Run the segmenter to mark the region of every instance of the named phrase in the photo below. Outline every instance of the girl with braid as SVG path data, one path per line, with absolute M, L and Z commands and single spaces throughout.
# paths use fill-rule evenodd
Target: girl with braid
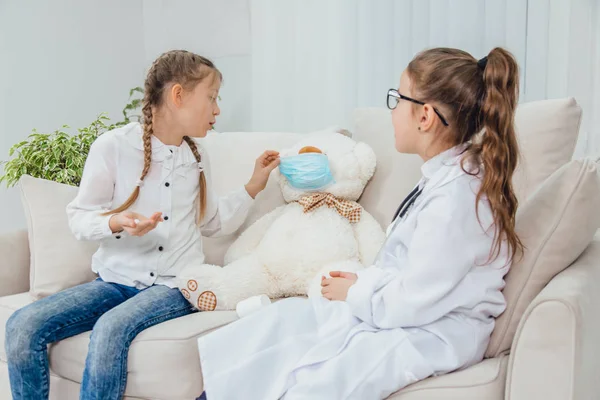
M 279 163 L 279 154 L 268 150 L 258 158 L 248 184 L 220 199 L 211 190 L 211 172 L 207 154 L 195 140 L 207 135 L 220 111 L 217 101 L 222 75 L 210 60 L 190 52 L 177 50 L 164 53 L 151 66 L 146 79 L 143 103 L 143 124 L 133 123 L 103 134 L 92 145 L 86 163 L 78 194 L 67 207 L 70 228 L 78 239 L 99 241 L 100 245 L 92 260 L 92 269 L 100 276 L 94 281 L 68 289 L 35 302 L 15 312 L 7 323 L 6 347 L 13 399 L 47 399 L 49 395 L 49 372 L 47 345 L 87 331 L 92 331 L 81 387 L 81 399 L 121 399 L 125 391 L 127 376 L 127 360 L 129 345 L 140 332 L 156 324 L 195 312 L 177 288 L 176 278 L 179 271 L 191 262 L 200 263 L 204 257 L 201 237 L 232 233 L 243 223 L 254 198 L 265 186 L 270 173 Z

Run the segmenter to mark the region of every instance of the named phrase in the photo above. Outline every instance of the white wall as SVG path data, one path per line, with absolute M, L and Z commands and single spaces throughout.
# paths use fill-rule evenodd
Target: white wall
M 34 127 L 41 131 L 53 130 L 65 124 L 75 127 L 82 126 L 93 120 L 98 113 L 105 111 L 116 116 L 127 99 L 128 88 L 138 85 L 143 74 L 143 46 L 141 8 L 141 1 L 126 1 L 83 2 L 64 0 L 23 2 L 19 1 L 4 1 L 0 3 L 0 36 L 2 40 L 0 69 L 0 159 L 5 159 L 10 146 L 26 137 Z M 6 190 L 3 186 L 0 190 L 0 209 L 3 213 L 1 231 L 25 226 L 17 189 Z M 112 21 L 111 28 L 107 28 L 107 21 Z
M 24 139 L 34 127 L 43 132 L 51 131 L 65 124 L 75 127 L 87 125 L 102 111 L 118 119 L 131 87 L 142 85 L 145 71 L 155 57 L 170 48 L 185 48 L 211 57 L 224 74 L 225 82 L 222 92 L 222 107 L 232 112 L 224 113 L 217 126 L 223 130 L 246 130 L 250 122 L 250 109 L 248 105 L 250 93 L 249 13 L 246 0 L 228 0 L 227 5 L 208 0 L 196 1 L 118 0 L 86 1 L 70 0 L 34 1 L 0 0 L 0 160 L 6 159 L 10 146 Z M 1 232 L 22 228 L 25 224 L 17 189 L 6 189 L 3 185 L 0 189 Z
M 184 48 L 212 59 L 224 75 L 224 82 L 220 94 L 222 99 L 220 104 L 223 111 L 217 122 L 216 128 L 221 131 L 250 130 L 251 53 L 249 9 L 247 0 L 229 0 L 225 1 L 205 0 L 143 0 L 144 49 L 144 65 L 150 65 L 155 58 L 168 49 Z
M 575 151 L 575 157 L 600 155 L 600 0 L 528 0 L 527 52 L 525 72 L 526 76 L 525 94 L 526 101 L 574 96 L 583 109 L 583 118 L 580 128 L 579 142 Z

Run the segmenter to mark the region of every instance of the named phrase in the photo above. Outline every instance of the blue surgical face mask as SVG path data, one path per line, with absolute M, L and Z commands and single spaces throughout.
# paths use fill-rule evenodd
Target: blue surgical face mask
M 335 181 L 331 173 L 327 156 L 319 153 L 305 153 L 298 155 L 285 157 L 281 157 L 279 166 L 280 172 L 287 179 L 291 186 L 297 189 L 309 191 L 313 191 L 321 189 Z

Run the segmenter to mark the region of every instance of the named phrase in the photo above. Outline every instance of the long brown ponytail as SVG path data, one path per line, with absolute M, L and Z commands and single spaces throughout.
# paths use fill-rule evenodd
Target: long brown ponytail
M 490 253 L 490 259 L 497 258 L 501 251 L 503 240 L 508 244 L 511 260 L 524 248 L 515 231 L 515 219 L 518 203 L 512 184 L 512 177 L 517 165 L 519 154 L 514 125 L 514 118 L 518 100 L 519 82 L 518 66 L 512 54 L 501 48 L 494 48 L 487 57 L 479 61 L 464 51 L 444 47 L 423 51 L 412 60 L 407 69 L 413 85 L 413 91 L 420 101 L 438 103 L 453 130 L 448 137 L 452 145 L 466 144 L 462 166 L 467 173 L 479 175 L 480 169 L 466 169 L 465 165 L 480 166 L 483 170 L 481 187 L 477 196 L 477 206 L 484 195 L 491 207 L 495 226 L 494 243 Z
M 143 125 L 144 163 L 140 176 L 139 181 L 129 198 L 120 206 L 105 213 L 107 215 L 121 212 L 130 208 L 140 195 L 140 187 L 147 175 L 151 167 L 153 122 L 153 108 L 159 107 L 163 100 L 163 90 L 169 83 L 178 83 L 187 89 L 191 89 L 205 78 L 213 76 L 221 80 L 222 75 L 211 61 L 199 55 L 183 50 L 174 50 L 165 53 L 158 57 L 149 69 L 144 85 L 144 97 L 142 103 Z M 202 221 L 205 213 L 206 203 L 206 177 L 201 169 L 199 180 L 199 215 L 198 222 Z M 189 137 L 185 135 L 184 140 L 189 147 L 198 163 L 202 161 L 201 156 L 194 141 Z

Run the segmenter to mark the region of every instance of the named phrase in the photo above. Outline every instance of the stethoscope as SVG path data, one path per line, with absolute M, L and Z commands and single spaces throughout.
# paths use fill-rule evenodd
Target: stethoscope
M 424 187 L 420 182 L 409 194 L 401 203 L 396 211 L 392 220 L 392 225 L 389 229 L 386 235 L 386 240 L 382 245 L 373 262 L 376 263 L 385 247 L 387 240 L 387 238 L 396 227 L 400 220 L 401 221 L 420 195 L 422 194 Z
M 419 196 L 422 194 L 424 186 L 421 188 L 418 187 L 421 185 L 417 185 L 402 202 L 396 211 L 392 220 L 392 224 L 397 218 L 402 219 Z

